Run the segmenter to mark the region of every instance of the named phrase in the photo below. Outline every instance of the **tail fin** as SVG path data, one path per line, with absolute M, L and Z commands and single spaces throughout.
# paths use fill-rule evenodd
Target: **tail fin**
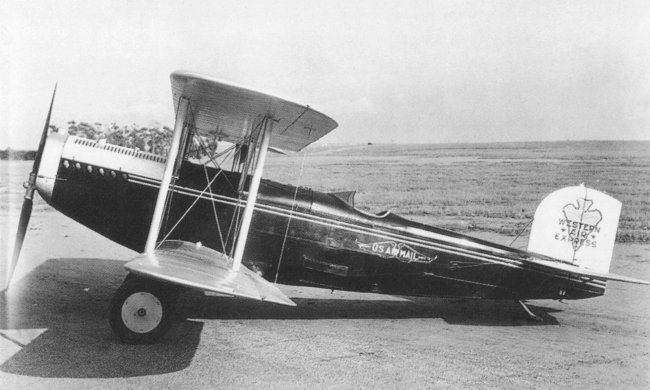
M 621 202 L 607 195 L 581 185 L 560 189 L 550 194 L 541 202 L 536 211 L 529 240 L 528 251 L 538 253 L 571 263 L 585 269 L 601 273 L 608 273 L 611 261 L 621 207 Z

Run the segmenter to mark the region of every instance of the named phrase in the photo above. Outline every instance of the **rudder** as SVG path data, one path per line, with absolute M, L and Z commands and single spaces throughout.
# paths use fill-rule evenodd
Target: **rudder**
M 541 202 L 536 210 L 529 240 L 528 251 L 538 253 L 571 263 L 585 269 L 603 273 L 608 273 L 611 261 L 621 207 L 621 202 L 614 198 L 598 191 L 580 185 L 561 189 L 550 194 Z

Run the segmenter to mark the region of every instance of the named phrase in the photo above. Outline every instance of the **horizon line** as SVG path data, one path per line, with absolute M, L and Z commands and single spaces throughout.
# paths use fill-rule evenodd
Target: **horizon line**
M 650 142 L 650 139 L 616 139 L 612 140 L 596 139 L 566 139 L 564 140 L 553 140 L 499 141 L 476 141 L 468 142 L 464 141 L 440 142 L 374 142 L 370 141 L 366 142 L 349 142 L 351 143 L 342 142 L 324 143 L 320 144 L 317 142 L 310 145 L 306 148 L 317 147 L 359 146 L 411 146 L 434 145 L 438 146 L 443 145 L 484 145 L 507 144 L 519 144 L 542 143 L 569 143 L 586 142 L 590 143 L 619 142 L 625 143 L 632 142 L 641 142 L 643 143 Z M 29 152 L 36 152 L 37 149 L 21 149 L 10 146 L 0 147 L 0 151 Z

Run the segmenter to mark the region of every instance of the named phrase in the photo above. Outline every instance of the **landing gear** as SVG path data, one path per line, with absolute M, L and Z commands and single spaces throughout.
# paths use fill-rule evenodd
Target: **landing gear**
M 541 322 L 544 320 L 543 319 L 532 312 L 528 307 L 525 302 L 521 300 L 517 300 L 517 301 L 528 315 L 530 319 L 536 321 Z
M 171 325 L 173 316 L 175 299 L 177 294 L 176 289 L 163 283 L 143 278 L 130 274 L 116 292 L 111 303 L 109 317 L 110 326 L 121 341 L 128 344 L 146 344 L 153 343 L 165 334 Z

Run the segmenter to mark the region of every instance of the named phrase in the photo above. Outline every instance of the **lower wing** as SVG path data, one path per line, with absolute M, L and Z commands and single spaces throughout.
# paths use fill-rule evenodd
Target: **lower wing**
M 261 276 L 242 265 L 238 271 L 232 271 L 231 266 L 231 259 L 224 254 L 203 246 L 183 241 L 166 241 L 151 254 L 142 254 L 125 264 L 125 268 L 131 272 L 144 277 L 172 283 L 187 287 L 229 295 L 270 302 L 291 306 L 295 306 L 294 302 L 285 295 L 273 284 L 265 280 Z

